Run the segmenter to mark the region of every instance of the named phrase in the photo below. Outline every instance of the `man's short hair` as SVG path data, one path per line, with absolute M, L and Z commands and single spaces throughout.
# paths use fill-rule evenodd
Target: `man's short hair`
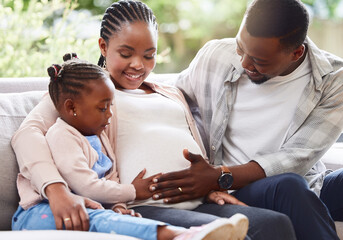
M 289 50 L 293 50 L 300 46 L 304 41 L 306 37 L 309 23 L 309 15 L 304 5 L 298 0 L 255 0 L 249 7 L 246 12 L 246 28 L 249 34 L 255 37 L 261 37 L 270 38 L 275 37 L 280 39 L 280 43 L 283 48 Z

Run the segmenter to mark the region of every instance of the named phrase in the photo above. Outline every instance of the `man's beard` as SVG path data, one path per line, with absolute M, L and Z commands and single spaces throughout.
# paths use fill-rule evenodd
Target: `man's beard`
M 260 79 L 256 80 L 251 79 L 248 74 L 248 77 L 252 83 L 259 85 L 262 84 L 270 79 L 270 77 L 263 75 L 264 76 Z

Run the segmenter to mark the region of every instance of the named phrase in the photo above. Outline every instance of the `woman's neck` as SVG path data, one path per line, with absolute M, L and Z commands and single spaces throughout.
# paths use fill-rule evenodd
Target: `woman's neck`
M 150 94 L 155 92 L 150 88 L 150 87 L 143 83 L 138 89 L 143 90 L 146 94 Z M 115 86 L 117 90 L 121 91 L 126 90 L 125 88 L 121 87 L 120 85 L 119 87 L 117 83 Z M 129 89 L 127 89 L 127 90 L 131 90 Z M 134 90 L 133 88 L 132 90 Z

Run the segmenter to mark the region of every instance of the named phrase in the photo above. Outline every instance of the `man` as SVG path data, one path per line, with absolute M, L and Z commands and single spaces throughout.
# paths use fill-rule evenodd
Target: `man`
M 236 38 L 210 41 L 200 50 L 188 68 L 181 73 L 176 84 L 184 93 L 192 106 L 208 152 L 210 164 L 227 166 L 210 168 L 200 156 L 191 155 L 187 157 L 192 163 L 190 169 L 161 176 L 154 187 L 161 191 L 158 198 L 163 198 L 170 203 L 187 200 L 203 195 L 212 190 L 235 190 L 232 195 L 250 206 L 265 208 L 284 213 L 290 217 L 298 239 L 338 239 L 331 216 L 336 220 L 343 220 L 343 196 L 340 185 L 336 183 L 343 180 L 343 170 L 329 175 L 320 159 L 338 137 L 343 128 L 343 60 L 319 49 L 307 36 L 309 19 L 307 11 L 301 2 L 296 0 L 255 0 L 247 10 Z M 183 189 L 182 194 L 169 188 Z M 319 199 L 315 193 L 321 197 L 327 207 Z M 304 181 L 303 175 L 311 187 Z M 217 187 L 212 187 L 217 180 Z

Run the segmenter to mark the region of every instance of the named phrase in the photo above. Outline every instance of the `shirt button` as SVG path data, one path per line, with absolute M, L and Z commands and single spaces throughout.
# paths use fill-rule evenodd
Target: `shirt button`
M 216 150 L 215 146 L 212 146 L 211 148 L 214 152 Z

